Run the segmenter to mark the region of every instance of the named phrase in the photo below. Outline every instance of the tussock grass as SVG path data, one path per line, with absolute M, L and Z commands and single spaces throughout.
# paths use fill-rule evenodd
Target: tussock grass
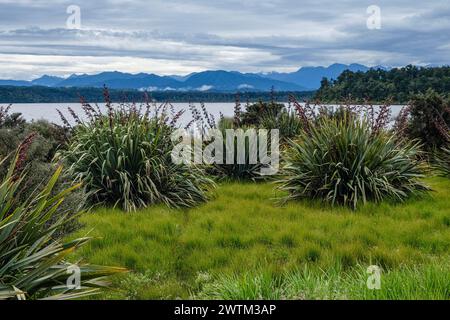
M 389 274 L 385 281 L 392 281 L 395 290 L 377 294 L 355 289 L 359 284 L 358 276 L 354 276 L 350 287 L 342 287 L 340 298 L 411 298 L 432 296 L 434 279 L 440 283 L 437 287 L 442 288 L 441 272 L 433 272 L 433 265 L 447 266 L 450 249 L 450 180 L 442 178 L 431 178 L 424 181 L 435 190 L 427 196 L 417 199 L 411 199 L 402 204 L 369 204 L 356 210 L 339 207 L 332 208 L 318 202 L 300 201 L 277 207 L 275 199 L 283 195 L 269 183 L 224 183 L 217 189 L 217 197 L 208 203 L 192 209 L 169 209 L 161 205 L 125 215 L 121 210 L 101 209 L 82 218 L 85 227 L 78 235 L 84 235 L 91 230 L 89 235 L 96 238 L 82 249 L 77 257 L 96 264 L 123 266 L 135 272 L 129 276 L 116 278 L 116 285 L 124 290 L 112 293 L 105 298 L 136 298 L 146 299 L 187 298 L 197 296 L 206 290 L 201 283 L 230 277 L 235 282 L 246 276 L 270 275 L 270 279 L 285 279 L 286 275 L 308 268 L 317 278 L 310 286 L 320 282 L 322 269 L 332 278 L 356 274 L 364 267 L 376 264 Z M 325 292 L 325 294 L 305 294 L 304 298 L 338 298 Z M 285 298 L 296 298 L 283 293 L 279 294 Z M 335 279 L 337 286 L 341 286 L 341 279 Z M 199 277 L 212 279 L 199 281 Z
M 450 299 L 450 260 L 434 264 L 430 263 L 425 265 L 410 267 L 401 267 L 381 274 L 380 289 L 374 290 L 367 289 L 367 268 L 359 265 L 350 271 L 343 271 L 339 265 L 325 271 L 315 268 L 305 268 L 280 275 L 275 275 L 268 273 L 236 275 L 229 275 L 221 276 L 211 281 L 205 281 L 201 291 L 195 298 L 200 299 L 249 300 L 274 300 L 287 299 L 291 300 L 304 299 L 312 300 L 331 299 L 337 300 L 346 299 L 370 299 L 393 300 L 398 299 L 419 300 L 441 300 Z

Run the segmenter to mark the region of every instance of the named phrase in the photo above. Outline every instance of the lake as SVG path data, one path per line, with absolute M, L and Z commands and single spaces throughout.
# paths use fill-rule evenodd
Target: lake
M 68 107 L 72 108 L 80 118 L 84 119 L 85 115 L 79 103 L 38 103 L 34 104 L 13 104 L 10 112 L 18 112 L 22 114 L 24 118 L 28 121 L 44 119 L 57 124 L 63 124 L 56 110 L 59 109 L 69 121 L 73 123 L 73 119 L 68 111 Z M 221 113 L 226 116 L 233 116 L 235 104 L 233 103 L 204 103 L 209 113 L 213 114 L 216 119 L 219 119 Z M 181 125 L 186 125 L 192 118 L 188 103 L 173 103 L 174 108 L 177 113 L 180 110 L 186 110 L 180 120 Z M 396 115 L 397 116 L 403 106 L 399 105 L 391 106 L 393 119 Z M 106 108 L 104 104 L 98 104 L 100 109 L 105 110 Z M 200 109 L 200 103 L 195 105 Z M 245 108 L 244 104 L 241 108 Z

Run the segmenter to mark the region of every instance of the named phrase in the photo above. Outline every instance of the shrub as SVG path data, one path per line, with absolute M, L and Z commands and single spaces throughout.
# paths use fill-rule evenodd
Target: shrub
M 317 198 L 333 205 L 338 204 L 347 205 L 355 208 L 369 201 L 379 202 L 387 198 L 401 201 L 418 192 L 428 188 L 419 181 L 422 176 L 420 164 L 416 159 L 419 152 L 419 145 L 415 142 L 399 142 L 395 139 L 394 135 L 379 129 L 375 131 L 376 126 L 370 126 L 369 121 L 347 115 L 351 119 L 331 119 L 323 118 L 315 125 L 310 125 L 309 130 L 302 133 L 299 139 L 291 142 L 283 157 L 284 164 L 281 170 L 280 188 L 290 194 L 283 200 L 291 200 L 305 198 Z
M 217 124 L 210 121 L 211 117 L 202 104 L 203 115 L 197 110 L 195 106 L 191 105 L 191 110 L 193 114 L 193 120 L 190 125 L 196 125 L 197 129 L 205 136 L 210 129 L 217 129 L 221 131 L 223 139 L 223 164 L 216 163 L 205 166 L 208 173 L 220 180 L 225 179 L 245 181 L 243 180 L 253 180 L 262 179 L 261 170 L 270 166 L 261 163 L 259 153 L 257 156 L 256 163 L 252 162 L 250 156 L 250 149 L 254 148 L 258 149 L 259 140 L 256 145 L 251 145 L 252 141 L 247 135 L 244 138 L 245 157 L 243 163 L 238 163 L 238 138 L 234 137 L 233 150 L 232 152 L 227 144 L 227 129 L 242 130 L 243 135 L 250 129 L 259 129 L 257 127 L 244 125 L 235 118 L 227 118 L 222 115 Z M 234 155 L 234 160 L 232 164 L 227 164 L 227 156 L 231 151 Z M 205 146 L 213 141 L 203 141 Z M 270 145 L 270 133 L 267 141 Z M 269 144 L 268 149 L 269 156 L 271 151 Z
M 268 117 L 269 118 L 277 118 L 281 112 L 285 108 L 284 104 L 280 104 L 273 101 L 271 102 L 264 102 L 260 101 L 260 102 L 252 104 L 248 104 L 245 110 L 239 114 L 239 119 L 240 117 L 239 123 L 244 126 L 260 126 L 263 119 Z
M 280 138 L 282 142 L 286 141 L 294 138 L 300 134 L 302 130 L 302 126 L 301 121 L 297 114 L 292 110 L 282 109 L 278 114 L 274 115 L 264 115 L 261 120 L 260 125 L 262 128 L 270 130 L 273 129 L 278 129 Z
M 175 122 L 180 115 L 173 115 L 174 119 L 170 120 L 166 108 L 157 108 L 154 115 L 150 115 L 150 105 L 147 105 L 145 112 L 141 112 L 132 105 L 114 109 L 108 101 L 108 115 L 98 113 L 88 121 L 80 124 L 75 128 L 67 150 L 58 155 L 69 165 L 68 173 L 75 179 L 84 183 L 91 194 L 90 198 L 96 203 L 103 203 L 118 206 L 128 211 L 158 203 L 163 203 L 171 207 L 191 207 L 208 199 L 208 191 L 213 186 L 212 181 L 206 178 L 202 170 L 194 166 L 180 165 L 174 164 L 171 158 L 171 154 L 174 144 L 171 140 L 171 135 L 175 128 Z
M 4 110 L 0 106 L 0 156 L 4 157 L 9 154 L 14 152 L 22 141 L 33 134 L 33 140 L 29 147 L 27 156 L 26 164 L 29 166 L 36 163 L 40 164 L 45 163 L 50 164 L 54 156 L 57 149 L 65 146 L 69 133 L 67 129 L 43 120 L 34 121 L 29 123 L 25 121 L 19 113 L 8 115 L 8 109 Z M 7 161 L 0 167 L 0 173 L 5 173 L 10 163 Z
M 82 274 L 80 286 L 71 288 L 66 285 L 71 265 L 64 261 L 68 255 L 90 239 L 82 238 L 63 243 L 55 239 L 55 234 L 74 218 L 68 214 L 55 217 L 58 208 L 68 194 L 79 186 L 74 186 L 52 196 L 52 191 L 61 172 L 59 167 L 42 190 L 18 204 L 17 194 L 25 177 L 17 173 L 17 162 L 13 161 L 6 175 L 0 182 L 0 299 L 33 299 L 44 298 L 65 299 L 76 298 L 95 293 L 98 288 L 105 285 L 101 277 L 124 271 L 123 269 L 97 266 L 83 265 L 77 266 Z M 20 152 L 16 159 L 20 159 Z
M 450 100 L 445 98 L 441 95 L 430 89 L 424 94 L 420 94 L 415 96 L 410 103 L 410 111 L 411 115 L 407 130 L 408 133 L 411 138 L 420 140 L 426 150 L 430 151 L 436 148 L 440 148 L 450 141 Z
M 234 164 L 226 164 L 227 153 L 232 151 L 227 149 L 226 138 L 226 129 L 241 129 L 245 132 L 250 129 L 279 129 L 278 126 L 284 126 L 284 130 L 280 129 L 286 136 L 292 135 L 299 130 L 299 122 L 294 112 L 287 111 L 283 104 L 278 104 L 273 101 L 269 103 L 260 102 L 256 104 L 247 104 L 245 111 L 242 111 L 239 97 L 237 97 L 234 112 L 234 117 L 232 118 L 221 116 L 217 124 L 214 118 L 206 109 L 205 105 L 201 103 L 201 110 L 198 110 L 195 105 L 191 104 L 190 109 L 192 113 L 192 120 L 187 127 L 195 126 L 197 130 L 205 136 L 209 130 L 214 129 L 220 130 L 224 139 L 223 152 L 223 164 L 214 164 L 206 167 L 208 173 L 219 179 L 244 180 L 251 180 L 262 179 L 261 170 L 270 166 L 261 163 L 259 155 L 257 157 L 257 163 L 251 163 L 249 151 L 251 146 L 249 137 L 245 137 L 245 163 L 238 164 L 238 139 L 234 138 Z M 270 157 L 271 149 L 269 144 L 268 152 Z M 268 142 L 270 144 L 271 139 L 269 133 Z M 212 141 L 204 141 L 206 145 Z
M 224 138 L 223 147 L 223 164 L 214 164 L 208 168 L 208 172 L 219 179 L 242 180 L 253 180 L 261 178 L 260 172 L 264 166 L 259 162 L 255 164 L 250 162 L 250 142 L 248 138 L 245 138 L 245 163 L 241 164 L 238 164 L 238 142 L 236 137 L 234 140 L 234 164 L 227 164 L 226 161 L 227 152 L 232 152 L 227 150 L 226 137 L 226 130 L 235 128 L 233 122 L 225 120 L 228 118 L 222 118 L 219 122 L 219 127 Z M 240 127 L 236 129 L 241 129 L 245 131 L 251 127 Z

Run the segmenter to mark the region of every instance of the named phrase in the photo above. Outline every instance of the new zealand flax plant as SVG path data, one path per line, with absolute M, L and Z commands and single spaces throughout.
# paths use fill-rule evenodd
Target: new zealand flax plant
M 373 116 L 373 108 L 362 108 L 365 112 L 359 112 L 354 108 L 340 109 L 340 116 L 319 116 L 315 119 L 311 119 L 304 107 L 297 103 L 300 115 L 305 122 L 303 126 L 306 130 L 296 139 L 292 140 L 283 157 L 283 164 L 279 181 L 281 189 L 289 193 L 283 200 L 310 199 L 319 199 L 332 205 L 344 205 L 356 209 L 369 201 L 378 202 L 388 199 L 396 201 L 402 201 L 429 188 L 422 183 L 423 173 L 420 158 L 420 144 L 413 140 L 399 140 L 394 132 L 387 129 L 388 107 L 383 105 L 378 112 L 378 116 Z
M 59 207 L 67 196 L 80 185 L 75 185 L 57 194 L 52 192 L 63 168 L 58 168 L 42 190 L 33 194 L 25 201 L 21 201 L 17 197 L 26 176 L 21 165 L 22 159 L 26 145 L 25 141 L 12 162 L 7 173 L 0 181 L 0 300 L 9 299 L 71 299 L 80 298 L 97 293 L 99 289 L 108 285 L 106 277 L 126 270 L 119 268 L 69 263 L 67 259 L 70 254 L 89 241 L 89 238 L 81 238 L 70 241 L 64 241 L 58 238 L 58 232 L 77 216 L 69 213 L 63 215 L 57 212 Z M 68 281 L 74 270 L 79 270 L 79 283 Z
M 171 135 L 176 129 L 176 124 L 182 112 L 175 113 L 168 103 L 158 106 L 146 102 L 138 107 L 134 104 L 121 104 L 118 108 L 114 108 L 105 88 L 106 114 L 86 103 L 82 103 L 88 120 L 82 121 L 78 116 L 73 115 L 77 125 L 74 130 L 67 150 L 58 155 L 68 166 L 68 173 L 77 181 L 83 182 L 90 193 L 92 202 L 120 207 L 126 211 L 133 211 L 139 208 L 161 203 L 174 208 L 191 207 L 207 200 L 214 184 L 204 173 L 202 169 L 194 165 L 176 164 L 172 161 L 171 154 L 174 144 L 171 140 Z

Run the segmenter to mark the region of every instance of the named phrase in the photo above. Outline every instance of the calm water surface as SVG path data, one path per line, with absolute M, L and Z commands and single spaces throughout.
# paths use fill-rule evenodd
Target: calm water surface
M 44 119 L 57 124 L 61 124 L 62 122 L 56 110 L 59 109 L 70 122 L 74 122 L 67 109 L 69 106 L 77 113 L 80 118 L 84 119 L 85 116 L 79 103 L 37 103 L 35 104 L 13 104 L 11 108 L 11 112 L 20 112 L 26 120 L 30 121 L 35 120 Z M 235 103 L 205 103 L 206 107 L 209 113 L 213 114 L 217 120 L 220 116 L 220 112 L 226 116 L 233 116 Z M 192 118 L 188 103 L 173 103 L 174 108 L 177 113 L 180 110 L 186 110 L 180 120 L 180 124 L 183 125 L 187 124 Z M 390 108 L 392 108 L 392 117 L 397 116 L 403 106 L 395 105 Z M 105 104 L 99 104 L 99 107 L 103 110 L 105 110 Z M 200 109 L 200 103 L 195 105 Z

